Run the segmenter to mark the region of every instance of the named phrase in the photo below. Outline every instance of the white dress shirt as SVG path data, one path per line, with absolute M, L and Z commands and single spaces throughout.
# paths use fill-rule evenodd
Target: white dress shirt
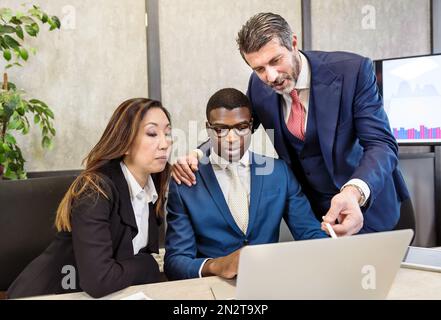
M 306 57 L 299 51 L 301 59 L 301 70 L 294 88 L 298 91 L 300 101 L 304 107 L 306 112 L 305 119 L 305 133 L 307 127 L 309 107 L 310 96 L 311 78 L 311 69 L 308 61 Z M 363 192 L 365 197 L 365 201 L 360 206 L 364 206 L 368 200 L 370 196 L 370 189 L 366 182 L 360 179 L 351 179 L 341 188 L 341 190 L 346 186 L 352 184 L 358 186 Z M 287 123 L 291 112 L 292 99 L 289 94 L 283 94 L 283 108 L 285 123 Z
M 148 240 L 149 218 L 149 203 L 155 203 L 158 198 L 157 192 L 150 174 L 148 177 L 146 186 L 144 188 L 140 186 L 126 165 L 121 160 L 120 164 L 122 171 L 127 182 L 133 209 L 138 230 L 138 233 L 132 241 L 134 254 L 138 254 L 140 250 L 147 246 Z
M 218 182 L 223 194 L 226 201 L 228 201 L 229 188 L 232 182 L 231 176 L 227 173 L 226 169 L 229 162 L 223 158 L 216 154 L 212 147 L 209 159 Z M 251 181 L 250 168 L 250 160 L 249 151 L 247 150 L 244 154 L 242 158 L 237 162 L 233 162 L 232 165 L 237 165 L 238 174 L 243 185 L 247 193 L 248 204 L 249 206 L 250 200 Z M 199 272 L 199 277 L 202 277 L 202 270 L 206 262 L 211 259 L 206 259 L 201 265 Z

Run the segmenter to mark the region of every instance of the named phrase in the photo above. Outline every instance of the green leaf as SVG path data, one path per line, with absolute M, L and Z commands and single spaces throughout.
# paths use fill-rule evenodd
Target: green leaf
M 29 126 L 25 125 L 24 124 L 22 130 L 21 128 L 23 135 L 27 135 L 29 132 Z
M 15 17 L 12 17 L 11 21 L 10 19 L 10 23 L 17 25 L 21 25 L 22 24 L 22 20 L 21 22 L 19 15 L 18 17 L 18 13 Z
M 10 121 L 8 124 L 8 129 L 11 130 L 16 130 L 18 128 L 19 124 L 17 121 L 13 120 L 14 121 Z
M 23 16 L 20 20 L 24 23 L 30 25 L 34 23 L 36 23 L 34 22 L 36 21 L 31 18 L 27 16 Z
M 52 127 L 49 128 L 49 129 L 52 135 L 55 136 L 56 134 L 56 130 Z
M 20 116 L 24 116 L 25 115 L 25 111 L 23 106 L 19 106 L 21 107 L 18 107 L 16 111 L 17 111 L 17 112 Z
M 25 28 L 26 32 L 32 37 L 36 37 L 39 31 L 39 27 L 38 24 L 34 23 L 30 25 L 26 25 Z
M 1 8 L 0 11 L 0 15 L 1 19 L 2 19 L 7 23 L 9 23 L 13 16 L 13 13 L 11 9 L 7 8 Z
M 8 82 L 8 86 L 10 90 L 15 91 L 16 91 L 16 85 L 14 83 L 10 82 Z
M 5 136 L 5 140 L 8 144 L 13 145 L 15 145 L 17 143 L 15 138 L 13 138 L 15 137 L 9 134 L 6 134 Z
M 56 16 L 52 16 L 52 19 L 55 23 L 58 29 L 62 28 L 61 27 L 61 23 L 58 17 Z
M 14 29 L 16 29 L 16 33 L 18 37 L 22 40 L 24 40 L 24 36 L 23 29 L 21 26 L 18 26 Z
M 44 135 L 42 142 L 42 144 L 43 148 L 50 149 L 54 148 L 53 147 L 53 143 L 51 139 L 49 137 L 45 136 Z
M 15 39 L 8 35 L 5 35 L 3 38 L 6 44 L 10 47 L 17 50 L 19 49 L 20 45 Z
M 0 34 L 3 34 L 10 33 L 8 34 L 15 33 L 15 28 L 11 26 L 5 25 L 0 25 Z
M 1 35 L 0 37 L 0 47 L 4 49 L 9 49 L 9 47 L 4 40 L 4 39 Z
M 35 115 L 34 118 L 34 123 L 37 124 L 41 121 L 39 120 L 41 120 L 39 115 Z
M 3 143 L 2 147 L 3 145 L 3 150 L 6 152 L 11 152 L 11 148 L 10 147 L 7 143 Z
M 17 19 L 20 19 L 24 16 L 26 15 L 22 12 L 18 11 L 17 11 L 15 16 L 16 16 Z
M 40 30 L 40 28 L 38 24 L 37 23 L 33 23 L 35 24 L 32 24 L 32 28 L 33 27 L 35 32 L 38 34 Z
M 41 20 L 43 23 L 47 23 L 49 19 L 48 15 L 45 13 L 44 12 Z
M 40 9 L 34 6 L 34 9 L 32 9 L 28 10 L 28 13 L 37 18 L 40 19 L 42 18 L 42 13 Z
M 27 179 L 27 175 L 25 171 L 20 170 L 19 173 L 19 177 L 17 178 L 21 180 L 25 180 Z
M 6 117 L 7 118 L 9 119 L 13 114 L 17 106 L 17 101 L 13 99 L 10 100 L 3 104 L 4 109 Z
M 51 26 L 50 31 L 57 29 L 60 29 L 61 27 L 61 23 L 58 17 L 56 16 L 52 16 L 48 21 L 48 22 Z
M 29 51 L 34 55 L 36 55 L 37 51 L 37 49 L 32 47 L 28 49 L 30 50 Z
M 3 57 L 4 57 L 6 61 L 10 61 L 12 57 L 12 55 L 9 49 L 5 50 L 3 53 Z
M 48 109 L 45 110 L 45 113 L 52 119 L 54 119 L 54 115 L 53 111 L 48 108 Z
M 14 63 L 12 64 L 7 64 L 9 65 L 5 66 L 5 69 L 8 69 L 14 66 L 18 66 L 21 67 L 23 66 L 19 63 Z
M 11 171 L 10 167 L 9 169 L 8 167 L 4 173 L 4 178 L 11 180 L 17 180 L 18 178 L 16 174 L 12 171 Z
M 24 121 L 23 121 L 20 119 L 17 120 L 18 125 L 16 129 L 17 130 L 19 131 L 24 129 L 25 128 L 25 124 Z
M 27 61 L 29 56 L 29 55 L 26 49 L 24 48 L 20 48 L 20 56 L 23 60 Z

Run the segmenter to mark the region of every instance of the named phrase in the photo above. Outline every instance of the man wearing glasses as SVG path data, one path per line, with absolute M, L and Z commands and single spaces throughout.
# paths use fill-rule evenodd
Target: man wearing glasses
M 319 222 L 314 216 L 307 198 L 301 191 L 299 184 L 284 161 L 262 156 L 249 151 L 252 123 L 250 102 L 244 94 L 234 89 L 223 89 L 214 94 L 209 100 L 206 111 L 207 121 L 206 126 L 212 148 L 207 150 L 200 161 L 199 170 L 195 173 L 200 182 L 191 188 L 183 184 L 179 185 L 171 181 L 168 202 L 165 266 L 165 272 L 170 280 L 174 280 L 207 276 L 220 276 L 226 278 L 236 277 L 240 249 L 247 244 L 260 244 L 277 242 L 279 238 L 279 230 L 282 217 L 286 222 L 295 240 L 301 240 L 327 237 Z

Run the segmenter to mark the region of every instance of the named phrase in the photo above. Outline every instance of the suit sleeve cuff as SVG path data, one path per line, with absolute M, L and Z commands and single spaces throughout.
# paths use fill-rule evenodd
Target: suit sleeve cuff
M 354 185 L 360 188 L 363 193 L 365 198 L 363 202 L 359 205 L 362 207 L 368 202 L 370 195 L 371 192 L 369 187 L 367 184 L 367 183 L 360 179 L 352 179 L 346 183 L 341 189 L 341 190 L 345 187 L 349 185 Z
M 208 258 L 204 260 L 201 265 L 199 269 L 199 273 L 197 274 L 199 274 L 199 278 L 200 278 L 204 277 L 202 275 L 202 271 L 204 266 L 207 261 L 211 259 L 212 258 Z

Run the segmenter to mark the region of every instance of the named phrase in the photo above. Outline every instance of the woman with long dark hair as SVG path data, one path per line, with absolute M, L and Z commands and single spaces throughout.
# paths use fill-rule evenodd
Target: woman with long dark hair
M 12 298 L 83 291 L 97 298 L 133 285 L 157 282 L 160 275 L 157 263 L 151 254 L 158 252 L 158 227 L 162 220 L 166 195 L 170 173 L 169 158 L 172 144 L 170 115 L 160 102 L 142 98 L 128 100 L 121 104 L 114 113 L 100 140 L 85 159 L 86 168 L 73 183 L 65 195 L 58 208 L 55 224 L 58 231 L 56 238 L 44 252 L 26 267 L 8 290 L 8 297 Z

